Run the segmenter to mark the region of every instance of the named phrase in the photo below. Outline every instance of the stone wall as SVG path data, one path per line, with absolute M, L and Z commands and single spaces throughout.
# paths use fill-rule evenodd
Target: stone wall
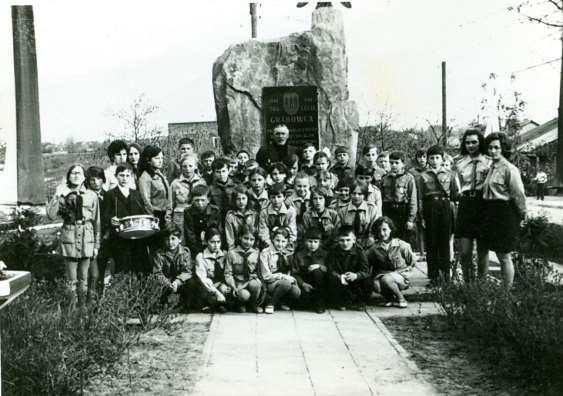
M 218 129 L 224 151 L 244 148 L 255 154 L 261 144 L 265 143 L 269 131 L 264 131 L 262 115 L 262 87 L 309 85 L 318 87 L 319 95 L 319 131 L 321 147 L 328 147 L 333 151 L 335 145 L 344 145 L 350 148 L 352 158 L 356 157 L 357 136 L 359 119 L 355 103 L 349 100 L 349 94 L 347 86 L 347 60 L 343 24 L 341 11 L 330 7 L 315 9 L 312 16 L 312 29 L 273 41 L 263 42 L 254 40 L 230 46 L 216 61 L 213 66 L 213 83 Z

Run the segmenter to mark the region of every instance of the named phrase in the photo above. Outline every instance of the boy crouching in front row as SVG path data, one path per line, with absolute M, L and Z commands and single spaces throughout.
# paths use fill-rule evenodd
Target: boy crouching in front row
M 164 301 L 171 300 L 170 297 L 176 294 L 179 295 L 179 302 L 182 309 L 188 310 L 192 293 L 195 287 L 192 271 L 192 263 L 190 251 L 181 245 L 182 231 L 178 226 L 172 223 L 171 226 L 163 231 L 165 246 L 154 253 L 153 258 L 153 273 L 157 278 L 165 287 L 163 297 Z
M 260 313 L 263 311 L 258 305 L 259 298 L 261 293 L 262 284 L 258 278 L 257 270 L 259 257 L 259 251 L 253 247 L 255 241 L 254 230 L 252 226 L 245 224 L 239 228 L 239 240 L 237 245 L 233 248 L 229 250 L 225 262 L 224 276 L 226 285 L 231 288 L 231 295 L 235 303 L 238 307 L 238 311 L 242 313 L 246 312 L 247 305 L 251 312 Z
M 318 314 L 325 312 L 326 302 L 326 290 L 327 268 L 325 264 L 327 254 L 325 250 L 321 248 L 322 233 L 320 229 L 316 228 L 311 228 L 306 231 L 304 247 L 295 254 L 293 260 L 293 273 L 298 285 L 302 292 L 302 298 L 313 305 L 315 310 Z
M 347 306 L 363 307 L 367 298 L 370 294 L 371 289 L 370 284 L 370 273 L 366 256 L 363 251 L 356 244 L 356 237 L 351 226 L 343 225 L 337 233 L 337 246 L 333 248 L 327 258 L 328 285 L 331 303 L 340 310 L 345 310 Z

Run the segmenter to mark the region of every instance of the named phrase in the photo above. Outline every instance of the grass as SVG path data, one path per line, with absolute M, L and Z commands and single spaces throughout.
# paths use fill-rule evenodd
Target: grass
M 382 320 L 394 337 L 410 354 L 425 376 L 427 380 L 435 386 L 440 393 L 453 396 L 476 395 L 519 395 L 528 395 L 537 394 L 537 389 L 527 386 L 526 382 L 516 376 L 504 375 L 499 371 L 499 365 L 488 358 L 489 354 L 488 348 L 483 348 L 479 340 L 461 337 L 459 333 L 451 328 L 446 317 L 439 315 L 426 316 L 394 317 Z
M 108 377 L 114 374 L 116 366 L 123 354 L 136 344 L 143 333 L 159 328 L 169 329 L 171 316 L 169 310 L 158 305 L 162 291 L 160 284 L 151 278 L 138 278 L 129 275 L 116 278 L 112 284 L 98 300 L 83 307 L 73 307 L 64 282 L 41 281 L 33 283 L 29 290 L 1 312 L 2 328 L 2 383 L 3 393 L 8 395 L 81 394 L 91 379 L 96 376 Z M 138 318 L 140 326 L 129 327 L 128 318 Z

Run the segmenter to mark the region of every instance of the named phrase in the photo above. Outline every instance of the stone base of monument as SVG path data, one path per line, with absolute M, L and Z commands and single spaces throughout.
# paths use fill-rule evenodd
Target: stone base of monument
M 26 271 L 15 271 L 5 270 L 0 272 L 0 310 L 4 308 L 24 292 L 29 286 L 31 282 L 31 273 Z M 2 378 L 1 367 L 0 367 L 0 383 Z M 1 265 L 5 265 L 2 262 Z
M 31 273 L 26 271 L 14 271 L 8 270 L 2 272 L 3 278 L 6 278 L 0 280 L 0 309 L 4 308 L 9 303 L 26 290 L 29 286 L 31 282 Z
M 12 222 L 14 214 L 19 212 L 20 213 L 26 210 L 30 210 L 36 213 L 37 215 L 46 216 L 46 205 L 28 205 L 6 204 L 0 204 L 0 224 L 6 224 Z

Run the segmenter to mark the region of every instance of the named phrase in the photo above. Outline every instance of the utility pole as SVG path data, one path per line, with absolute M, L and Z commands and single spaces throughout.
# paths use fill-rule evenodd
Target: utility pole
M 446 101 L 446 62 L 442 60 L 441 64 L 442 80 L 442 144 L 445 146 L 447 143 L 447 123 L 446 118 L 447 120 Z
M 250 5 L 251 25 L 251 38 L 255 39 L 257 36 L 257 3 L 253 2 L 252 2 L 248 5 Z
M 561 62 L 560 85 L 560 91 L 558 113 L 558 135 L 557 146 L 556 169 L 556 186 L 558 189 L 558 194 L 563 188 L 563 31 L 561 36 L 562 46 L 562 58 Z

